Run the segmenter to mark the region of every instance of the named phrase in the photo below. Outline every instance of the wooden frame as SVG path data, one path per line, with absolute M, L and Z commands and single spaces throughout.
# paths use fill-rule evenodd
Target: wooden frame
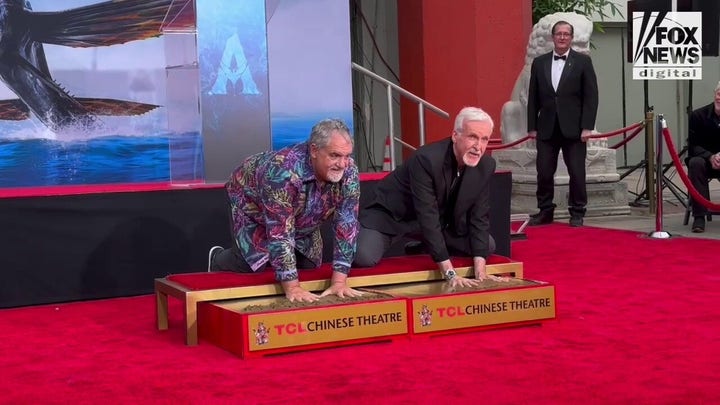
M 164 278 L 159 278 L 154 281 L 156 298 L 156 314 L 157 326 L 159 330 L 168 330 L 168 295 L 178 299 L 184 304 L 185 342 L 190 347 L 198 344 L 197 307 L 198 302 L 215 301 L 284 294 L 280 283 L 250 286 L 199 290 L 192 290 L 183 285 Z M 364 287 L 438 280 L 443 279 L 438 270 L 434 269 L 420 271 L 368 276 L 350 276 L 347 282 L 350 287 Z M 510 262 L 508 263 L 488 264 L 485 269 L 488 275 L 511 274 L 517 278 L 523 278 L 523 267 L 522 262 Z M 310 291 L 321 291 L 329 287 L 330 280 L 316 280 L 300 282 L 303 288 Z M 464 277 L 472 276 L 473 272 L 472 267 L 460 267 L 455 269 L 458 275 Z

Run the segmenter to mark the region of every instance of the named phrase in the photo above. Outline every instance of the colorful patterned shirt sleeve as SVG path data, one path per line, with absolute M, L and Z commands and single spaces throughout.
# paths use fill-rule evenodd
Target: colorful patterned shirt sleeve
M 346 171 L 346 177 L 343 182 L 340 192 L 339 205 L 333 218 L 334 232 L 333 270 L 345 274 L 349 273 L 351 264 L 354 259 L 356 250 L 356 241 L 359 230 L 358 214 L 360 191 L 358 169 L 352 160 Z
M 263 212 L 266 231 L 268 252 L 270 257 L 270 263 L 276 273 L 276 280 L 281 281 L 290 281 L 298 278 L 295 254 L 295 224 L 294 203 L 297 199 L 299 179 L 290 171 L 285 169 L 282 164 L 274 165 L 270 164 L 266 166 L 268 170 L 264 175 L 264 182 L 262 186 L 260 199 L 264 204 Z

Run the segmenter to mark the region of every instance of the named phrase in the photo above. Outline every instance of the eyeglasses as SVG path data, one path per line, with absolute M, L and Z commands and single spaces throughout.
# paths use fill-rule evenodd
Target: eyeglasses
M 572 37 L 572 34 L 564 32 L 561 32 L 553 34 L 553 36 L 560 38 L 567 38 Z

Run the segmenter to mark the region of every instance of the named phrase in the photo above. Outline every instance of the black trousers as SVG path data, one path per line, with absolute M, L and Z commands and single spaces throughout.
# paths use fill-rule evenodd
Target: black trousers
M 556 206 L 553 201 L 554 197 L 554 178 L 557 168 L 559 152 L 563 152 L 563 158 L 568 170 L 569 178 L 568 210 L 572 216 L 585 216 L 587 201 L 586 178 L 586 168 L 585 163 L 587 152 L 587 144 L 580 139 L 569 139 L 562 135 L 559 128 L 559 123 L 556 123 L 554 132 L 550 139 L 543 140 L 536 138 L 537 157 L 536 161 L 537 177 L 537 189 L 536 194 L 539 210 L 544 211 L 554 210 Z
M 240 253 L 238 248 L 234 245 L 229 249 L 225 249 L 215 254 L 212 261 L 210 271 L 231 271 L 243 273 L 252 273 L 253 271 L 249 264 L 245 260 Z M 296 269 L 313 269 L 317 267 L 313 262 L 295 249 L 296 265 Z
M 413 233 L 394 235 L 385 233 L 372 229 L 361 227 L 357 240 L 357 246 L 355 259 L 353 263 L 353 267 L 371 267 L 377 265 L 383 256 L 394 243 L 405 237 L 423 242 L 422 234 L 418 233 Z M 444 238 L 449 254 L 457 256 L 472 256 L 470 247 L 469 236 L 459 237 L 444 231 Z M 495 251 L 496 245 L 493 237 L 489 234 L 489 253 L 491 254 Z
M 713 169 L 708 159 L 699 156 L 689 157 L 687 163 L 688 171 L 688 175 L 693 186 L 705 199 L 710 199 L 709 186 L 709 181 L 714 178 L 720 178 L 720 170 Z M 691 203 L 693 216 L 703 216 L 707 214 L 707 209 L 693 199 Z

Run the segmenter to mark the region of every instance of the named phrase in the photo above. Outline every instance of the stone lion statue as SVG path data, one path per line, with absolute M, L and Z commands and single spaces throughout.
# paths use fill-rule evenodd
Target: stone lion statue
M 576 13 L 567 13 L 563 12 L 545 16 L 534 26 L 529 38 L 527 47 L 524 67 L 520 72 L 514 86 L 510 100 L 503 105 L 501 115 L 501 133 L 503 145 L 527 136 L 527 101 L 531 66 L 532 62 L 535 57 L 551 51 L 553 47 L 551 31 L 553 25 L 558 21 L 566 21 L 573 25 L 574 35 L 572 46 L 575 51 L 582 53 L 589 54 L 590 46 L 590 39 L 593 29 L 593 23 L 584 16 Z

